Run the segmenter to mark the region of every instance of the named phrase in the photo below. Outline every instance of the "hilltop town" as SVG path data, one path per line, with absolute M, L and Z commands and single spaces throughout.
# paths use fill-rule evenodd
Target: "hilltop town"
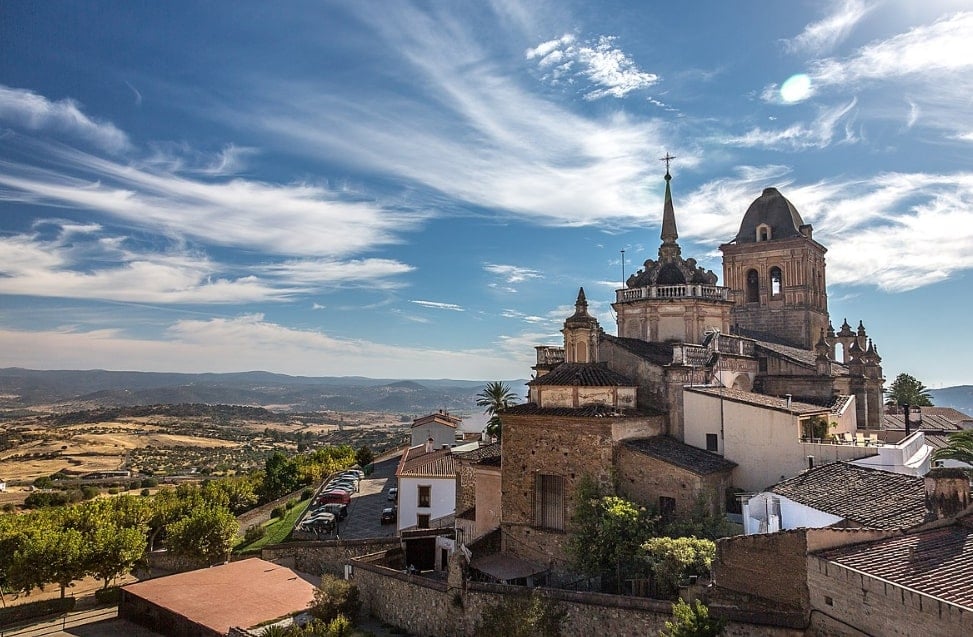
M 607 332 L 591 314 L 582 288 L 562 326 L 563 346 L 538 346 L 525 401 L 499 381 L 476 395 L 493 418 L 485 430 L 464 428 L 464 419 L 444 409 L 378 425 L 392 437 L 329 439 L 329 433 L 361 428 L 336 414 L 318 424 L 296 416 L 251 409 L 249 431 L 197 420 L 190 427 L 151 413 L 112 414 L 110 427 L 100 417 L 58 416 L 59 429 L 71 436 L 48 439 L 44 459 L 82 458 L 93 449 L 68 449 L 84 436 L 111 435 L 117 444 L 133 445 L 125 435 L 152 436 L 150 447 L 185 444 L 190 436 L 208 436 L 222 450 L 233 432 L 252 454 L 264 443 L 266 464 L 246 497 L 229 485 L 264 465 L 230 458 L 205 476 L 201 498 L 212 492 L 209 481 L 228 492 L 248 538 L 233 551 L 248 559 L 227 561 L 225 551 L 196 554 L 168 542 L 170 557 L 150 556 L 151 567 L 118 592 L 119 618 L 164 634 L 268 635 L 266 625 L 285 626 L 321 601 L 316 578 L 353 585 L 363 614 L 415 636 L 488 634 L 506 621 L 523 622 L 533 612 L 562 635 L 654 634 L 673 621 L 673 600 L 686 600 L 696 620 L 731 635 L 968 634 L 973 628 L 973 598 L 963 580 L 973 573 L 973 518 L 967 462 L 941 459 L 955 433 L 973 430 L 973 418 L 950 407 L 886 406 L 881 356 L 862 319 L 835 324 L 828 312 L 825 252 L 793 203 L 774 187 L 764 190 L 742 215 L 738 234 L 719 247 L 724 256 L 723 280 L 680 252 L 671 176 L 667 170 L 659 259 L 649 259 L 615 293 L 616 336 Z M 107 466 L 86 478 L 119 483 L 153 475 L 148 500 L 168 474 L 192 481 L 192 471 L 149 465 L 144 453 L 118 473 Z M 259 502 L 284 531 L 271 543 L 259 539 L 269 521 L 246 512 Z M 145 528 L 175 539 L 178 516 Z M 209 588 L 206 606 L 171 591 Z M 230 601 L 242 596 L 253 600 L 244 615 Z M 16 546 L 15 524 L 4 537 Z

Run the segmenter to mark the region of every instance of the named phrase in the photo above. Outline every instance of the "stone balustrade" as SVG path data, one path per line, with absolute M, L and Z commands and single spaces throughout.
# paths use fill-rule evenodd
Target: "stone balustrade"
M 675 285 L 657 285 L 634 288 L 625 288 L 616 290 L 616 301 L 621 303 L 650 299 L 700 298 L 714 300 L 730 300 L 730 289 L 726 287 L 700 284 L 679 284 Z

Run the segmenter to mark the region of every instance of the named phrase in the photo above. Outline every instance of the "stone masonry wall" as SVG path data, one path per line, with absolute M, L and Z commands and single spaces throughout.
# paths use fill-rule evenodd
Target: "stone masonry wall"
M 916 635 L 927 637 L 957 637 L 973 634 L 973 612 L 883 580 L 876 579 L 815 556 L 807 556 L 807 570 L 811 604 L 813 608 L 809 635 L 825 637 L 864 634 L 891 637 L 910 637 Z M 849 625 L 860 630 L 850 630 Z
M 352 558 L 381 551 L 400 548 L 400 540 L 396 538 L 377 538 L 362 540 L 345 540 L 284 543 L 265 547 L 261 552 L 262 559 L 286 566 L 311 575 L 319 575 L 328 573 L 338 576 L 343 576 L 344 566 Z
M 620 445 L 618 449 L 617 464 L 618 486 L 620 495 L 626 498 L 644 505 L 658 507 L 660 495 L 676 499 L 675 517 L 687 520 L 693 512 L 698 498 L 702 497 L 708 505 L 710 514 L 720 514 L 724 507 L 724 494 L 729 485 L 729 474 L 715 474 L 701 476 Z
M 525 593 L 525 588 L 469 582 L 465 587 L 451 588 L 444 582 L 405 574 L 373 564 L 355 561 L 352 579 L 359 588 L 365 611 L 385 622 L 417 635 L 443 637 L 461 637 L 472 635 L 485 609 L 503 602 L 506 595 Z M 608 635 L 620 637 L 639 637 L 658 634 L 671 617 L 671 602 L 661 600 L 549 589 L 533 589 L 539 593 L 555 601 L 567 614 L 561 630 L 564 637 L 589 637 L 593 635 Z M 804 630 L 736 621 L 730 621 L 724 635 L 731 637 L 802 637 Z
M 771 534 L 740 536 L 719 540 L 717 544 L 717 554 L 712 566 L 714 583 L 718 588 L 743 596 L 754 596 L 775 602 L 783 609 L 792 609 L 806 614 L 810 610 L 807 585 L 806 530 L 801 529 Z
M 562 563 L 566 557 L 560 532 L 553 533 L 536 528 L 534 523 L 535 481 L 539 473 L 563 476 L 564 527 L 569 526 L 573 508 L 573 496 L 582 478 L 589 476 L 603 485 L 608 492 L 612 489 L 613 446 L 611 418 L 574 418 L 506 415 L 504 419 L 502 478 L 502 524 L 504 531 L 504 551 L 535 562 L 542 555 L 556 563 Z

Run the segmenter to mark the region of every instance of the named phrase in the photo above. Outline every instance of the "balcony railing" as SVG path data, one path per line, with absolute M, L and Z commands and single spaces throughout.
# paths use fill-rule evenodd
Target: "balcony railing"
M 700 298 L 714 300 L 730 300 L 730 289 L 720 286 L 697 284 L 679 284 L 677 285 L 659 285 L 636 288 L 625 288 L 616 290 L 616 301 L 621 303 L 649 299 Z

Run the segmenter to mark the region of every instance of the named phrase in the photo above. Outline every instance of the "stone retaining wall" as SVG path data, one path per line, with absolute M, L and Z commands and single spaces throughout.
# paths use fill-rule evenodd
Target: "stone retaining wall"
M 264 547 L 261 552 L 262 559 L 293 568 L 299 571 L 313 575 L 328 573 L 341 577 L 344 572 L 344 565 L 353 558 L 377 552 L 398 549 L 401 541 L 397 538 L 376 538 L 357 540 L 337 540 L 283 543 Z

